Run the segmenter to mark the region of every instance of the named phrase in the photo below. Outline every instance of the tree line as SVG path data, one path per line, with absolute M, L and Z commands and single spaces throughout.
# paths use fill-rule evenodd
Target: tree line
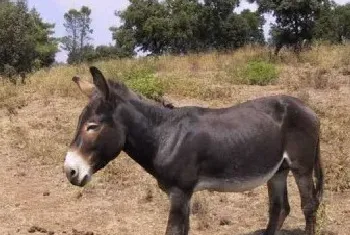
M 264 45 L 268 43 L 276 47 L 276 54 L 285 45 L 297 52 L 301 50 L 302 45 L 305 41 L 324 40 L 334 43 L 341 43 L 345 40 L 350 39 L 350 4 L 340 5 L 328 0 L 301 0 L 297 1 L 289 0 L 249 0 L 250 3 L 256 3 L 258 7 L 257 11 L 244 10 L 238 14 L 235 10 L 242 1 L 235 0 L 131 0 L 129 5 L 125 10 L 114 13 L 121 21 L 121 25 L 109 28 L 115 44 L 108 46 L 100 46 L 94 47 L 91 42 L 93 34 L 91 14 L 92 10 L 84 5 L 81 9 L 72 9 L 64 14 L 66 36 L 62 38 L 54 38 L 54 25 L 43 21 L 36 9 L 29 9 L 26 0 L 0 0 L 0 73 L 8 74 L 31 71 L 43 67 L 52 65 L 55 61 L 55 54 L 61 49 L 68 52 L 68 63 L 78 63 L 103 59 L 130 57 L 134 56 L 140 51 L 155 55 L 166 54 L 181 54 L 203 52 L 212 50 L 219 51 L 233 50 L 248 44 Z M 275 22 L 271 28 L 269 42 L 264 38 L 263 27 L 265 23 L 264 13 L 272 14 L 275 18 Z

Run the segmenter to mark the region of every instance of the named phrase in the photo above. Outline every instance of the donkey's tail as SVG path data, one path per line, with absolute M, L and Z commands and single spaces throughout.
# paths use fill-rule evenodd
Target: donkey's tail
M 323 169 L 321 161 L 320 150 L 320 140 L 318 139 L 317 147 L 316 152 L 314 169 L 314 173 L 316 180 L 315 195 L 319 203 L 321 202 L 323 196 L 324 186 L 324 176 Z

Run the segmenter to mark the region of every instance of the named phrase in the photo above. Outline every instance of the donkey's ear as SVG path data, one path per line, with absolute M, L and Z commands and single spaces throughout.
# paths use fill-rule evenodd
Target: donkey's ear
M 96 87 L 102 94 L 105 98 L 107 100 L 109 100 L 110 94 L 110 90 L 107 81 L 100 70 L 93 66 L 91 67 L 90 68 L 90 72 L 93 78 L 93 82 Z
M 76 77 L 76 76 L 72 78 L 72 81 L 76 83 L 83 94 L 90 98 L 91 98 L 93 91 L 95 87 L 94 84 L 91 83 L 85 80 L 83 80 L 79 77 Z

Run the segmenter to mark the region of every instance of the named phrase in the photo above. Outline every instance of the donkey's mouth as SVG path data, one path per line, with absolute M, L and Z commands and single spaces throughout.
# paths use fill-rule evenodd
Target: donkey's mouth
M 81 183 L 76 186 L 82 187 L 84 186 L 90 181 L 91 177 L 88 175 L 87 175 L 85 176 L 84 176 L 83 180 L 80 182 Z
M 68 178 L 69 182 L 73 185 L 81 187 L 85 186 L 91 179 L 91 178 L 89 175 L 85 175 L 82 180 L 80 180 L 77 178 Z

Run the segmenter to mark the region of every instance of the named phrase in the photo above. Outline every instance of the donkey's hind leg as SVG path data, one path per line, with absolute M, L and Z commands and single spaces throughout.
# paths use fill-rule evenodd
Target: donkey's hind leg
M 280 169 L 267 183 L 268 188 L 269 202 L 269 222 L 266 230 L 264 235 L 274 235 L 277 230 L 280 230 L 283 224 L 285 219 L 288 215 L 290 211 L 290 208 L 288 200 L 287 185 L 287 177 L 290 169 Z
M 296 170 L 292 170 L 293 173 L 300 193 L 301 201 L 301 207 L 305 216 L 306 223 L 306 227 L 305 230 L 307 235 L 314 235 L 315 233 L 316 217 L 316 213 L 318 209 L 319 205 L 319 201 L 317 199 L 315 195 L 315 189 L 313 180 L 312 171 L 311 171 L 307 173 L 301 173 Z

